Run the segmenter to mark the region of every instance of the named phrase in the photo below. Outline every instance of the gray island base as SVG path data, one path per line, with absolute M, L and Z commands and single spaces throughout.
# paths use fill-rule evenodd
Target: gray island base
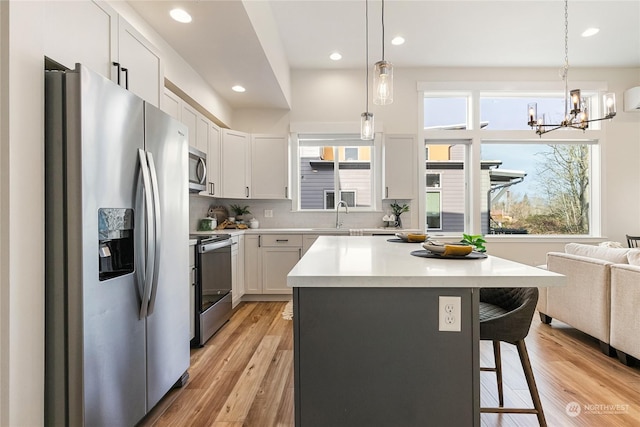
M 491 256 L 485 259 L 455 260 L 423 258 L 410 255 L 417 245 L 386 242 L 386 237 L 321 236 L 290 272 L 287 281 L 293 289 L 295 418 L 297 427 L 338 427 L 441 426 L 480 427 L 479 315 L 479 289 L 485 287 L 511 287 L 560 286 L 564 284 L 564 276 L 541 269 Z M 460 297 L 459 331 L 441 330 L 440 299 L 444 297 Z
M 478 331 L 471 319 L 476 318 L 473 300 L 479 292 L 469 289 L 404 288 L 294 288 L 295 426 L 350 426 L 422 426 L 479 426 L 479 406 Z M 438 299 L 439 295 L 460 296 L 464 322 L 460 332 L 438 332 Z

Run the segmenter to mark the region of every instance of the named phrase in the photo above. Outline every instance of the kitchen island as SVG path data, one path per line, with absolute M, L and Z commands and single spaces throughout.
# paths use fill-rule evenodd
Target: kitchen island
M 480 426 L 480 405 L 478 289 L 482 287 L 513 287 L 558 286 L 564 283 L 563 276 L 541 269 L 490 256 L 484 259 L 435 259 L 412 256 L 410 252 L 423 249 L 420 244 L 389 242 L 385 236 L 364 237 L 321 236 L 288 275 L 288 284 L 294 291 L 295 418 L 297 426 Z M 459 317 L 454 320 L 459 327 L 456 331 L 441 331 L 440 297 L 457 297 Z

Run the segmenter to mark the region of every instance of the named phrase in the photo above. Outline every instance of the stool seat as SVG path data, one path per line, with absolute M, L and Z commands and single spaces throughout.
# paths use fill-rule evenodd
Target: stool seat
M 481 322 L 504 315 L 508 313 L 508 311 L 496 305 L 484 302 L 480 302 L 479 309 L 479 317 Z
M 493 344 L 495 368 L 481 368 L 481 371 L 491 371 L 496 373 L 499 399 L 499 408 L 481 408 L 481 412 L 488 413 L 525 413 L 536 414 L 541 427 L 547 426 L 524 339 L 528 334 L 538 298 L 538 288 L 481 288 L 480 293 L 479 315 L 480 325 L 480 340 L 491 340 Z M 534 408 L 504 408 L 500 346 L 500 342 L 507 342 L 515 345 L 518 351 L 534 406 Z

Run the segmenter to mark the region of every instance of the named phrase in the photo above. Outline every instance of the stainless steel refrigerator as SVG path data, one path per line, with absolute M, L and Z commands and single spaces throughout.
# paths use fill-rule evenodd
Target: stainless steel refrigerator
M 188 175 L 187 130 L 185 126 L 118 85 L 79 64 L 74 70 L 45 72 L 45 249 L 46 253 L 45 310 L 45 422 L 52 426 L 134 426 L 174 386 L 186 382 L 189 363 Z

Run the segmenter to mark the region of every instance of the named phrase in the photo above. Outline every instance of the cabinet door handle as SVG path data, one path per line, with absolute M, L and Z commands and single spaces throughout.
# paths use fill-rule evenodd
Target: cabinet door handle
M 290 240 L 286 239 L 276 239 L 276 242 L 287 242 Z
M 210 183 L 210 195 L 215 195 L 215 183 Z
M 249 188 L 247 185 L 245 192 L 246 190 L 246 197 L 249 198 Z
M 259 235 L 258 243 L 258 247 L 261 247 L 261 235 Z
M 122 67 L 122 72 L 124 72 L 125 76 L 125 87 L 128 91 L 128 68 L 126 68 Z
M 385 188 L 385 198 L 388 198 L 389 190 L 388 186 L 386 187 Z
M 285 198 L 288 198 L 288 186 L 285 186 Z
M 120 85 L 121 83 L 121 66 L 119 62 L 112 62 L 112 65 L 117 67 L 117 84 Z

